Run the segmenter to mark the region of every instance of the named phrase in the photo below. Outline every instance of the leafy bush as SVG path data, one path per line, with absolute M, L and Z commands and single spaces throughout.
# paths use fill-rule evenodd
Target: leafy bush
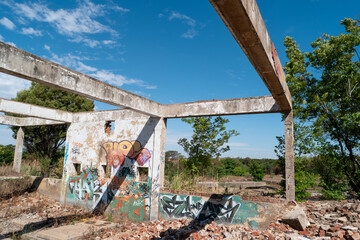
M 299 160 L 295 160 L 295 197 L 296 201 L 301 201 L 305 200 L 311 196 L 311 195 L 307 190 L 314 187 L 316 185 L 317 175 L 309 171 L 306 171 L 307 168 L 303 161 Z
M 248 171 L 248 168 L 244 165 L 236 167 L 233 170 L 233 175 L 238 176 L 245 176 Z
M 12 163 L 14 158 L 15 146 L 13 145 L 0 145 L 0 164 L 8 164 Z
M 263 169 L 262 165 L 256 162 L 252 162 L 250 165 L 250 173 L 252 176 L 254 181 L 262 181 L 265 174 L 264 167 Z
M 330 154 L 322 155 L 314 158 L 313 160 L 315 168 L 321 178 L 321 182 L 320 184 L 322 188 L 322 198 L 330 200 L 341 200 L 345 199 L 345 194 L 350 188 L 348 185 L 348 180 L 344 172 L 344 167 L 343 165 L 337 156 Z

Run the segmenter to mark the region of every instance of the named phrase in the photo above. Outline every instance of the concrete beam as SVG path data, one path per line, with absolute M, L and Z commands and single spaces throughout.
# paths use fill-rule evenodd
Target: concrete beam
M 64 111 L 58 110 L 53 109 L 25 103 L 9 100 L 0 98 L 0 111 L 3 112 L 22 115 L 36 117 L 40 118 L 53 120 L 58 121 L 69 123 L 72 122 L 72 113 Z
M 264 96 L 262 97 L 256 97 L 244 98 L 221 100 L 200 101 L 188 103 L 173 104 L 165 105 L 163 110 L 164 118 L 171 118 L 194 117 L 204 116 L 227 115 L 254 114 L 259 113 L 277 113 L 282 111 L 277 104 L 272 96 Z
M 244 52 L 262 79 L 282 111 L 286 111 L 292 109 L 291 99 L 291 95 L 286 82 L 284 73 L 275 48 L 271 41 L 264 22 L 257 4 L 255 0 L 209 0 L 216 11 Z
M 29 53 L 4 43 L 0 41 L 0 72 L 26 79 L 73 93 L 106 103 L 125 108 L 129 108 L 136 111 L 157 117 L 161 116 L 161 104 L 155 102 L 142 97 L 111 85 L 81 73 L 72 70 Z
M 17 126 L 35 126 L 50 125 L 54 125 L 65 124 L 65 122 L 54 121 L 50 120 L 43 119 L 30 117 L 20 118 L 22 117 L 16 117 L 4 115 L 0 115 L 0 124 L 4 125 Z

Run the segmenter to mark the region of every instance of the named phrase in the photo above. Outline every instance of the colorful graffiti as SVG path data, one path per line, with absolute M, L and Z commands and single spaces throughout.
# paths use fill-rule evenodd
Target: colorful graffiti
M 199 197 L 182 195 L 164 194 L 160 194 L 160 211 L 163 218 L 182 218 L 184 217 L 198 220 L 202 222 L 209 221 L 213 221 L 226 224 L 238 224 L 248 222 L 254 229 L 258 226 L 254 221 L 248 219 L 258 215 L 257 206 L 255 203 L 244 201 L 243 202 L 239 196 L 233 196 L 213 195 L 206 201 Z
M 113 198 L 110 204 L 110 208 L 115 214 L 119 214 L 125 216 L 129 219 L 137 221 L 149 220 L 150 197 L 149 195 L 151 183 L 151 178 L 148 178 L 148 183 L 135 182 L 135 174 L 127 167 L 123 167 L 119 172 L 113 179 L 114 185 L 118 185 L 115 183 L 120 183 L 117 188 L 118 190 L 117 194 Z
M 97 168 L 87 168 L 82 171 L 82 172 L 80 176 L 74 177 L 69 177 L 69 181 L 68 185 L 70 194 L 76 199 L 81 200 L 93 200 L 93 202 L 100 198 L 102 194 L 105 190 L 107 185 L 105 181 L 99 179 L 98 170 Z
M 145 148 L 143 148 L 139 141 L 132 141 L 124 140 L 119 142 L 105 142 L 102 146 L 106 153 L 107 165 L 111 165 L 115 168 L 119 166 L 123 165 L 126 157 L 136 161 L 141 167 L 151 158 L 151 154 L 149 150 Z

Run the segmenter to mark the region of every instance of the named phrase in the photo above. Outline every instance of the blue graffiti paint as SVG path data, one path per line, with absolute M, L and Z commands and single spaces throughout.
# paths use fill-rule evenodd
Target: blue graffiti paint
M 64 163 L 64 167 L 65 167 L 67 162 L 68 156 L 69 143 L 67 141 L 65 151 Z

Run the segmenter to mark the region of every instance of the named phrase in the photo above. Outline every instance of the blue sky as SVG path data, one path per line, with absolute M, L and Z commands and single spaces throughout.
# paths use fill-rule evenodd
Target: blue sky
M 0 40 L 34 54 L 45 58 L 163 104 L 187 102 L 199 100 L 236 98 L 269 95 L 269 92 L 229 32 L 207 0 L 180 0 L 94 1 L 72 1 L 68 0 L 56 1 L 24 1 L 0 0 Z M 282 43 L 285 36 L 293 36 L 303 51 L 310 51 L 310 43 L 324 33 L 339 35 L 343 30 L 339 23 L 344 17 L 353 18 L 360 14 L 360 0 L 346 0 L 341 2 L 333 0 L 274 1 L 258 0 L 258 4 L 271 38 L 277 49 L 282 65 L 287 61 Z M 284 129 L 280 114 L 230 116 L 229 129 L 235 129 L 241 133 L 230 140 L 231 150 L 222 156 L 264 158 L 268 157 L 275 158 L 274 147 L 277 143 L 275 137 L 283 134 Z M 181 137 L 190 137 L 193 130 L 179 119 L 170 119 L 168 123 L 167 140 L 167 150 L 176 150 L 183 152 L 176 142 Z M 1 73 L 0 78 L 0 97 L 9 99 L 16 96 L 18 90 L 26 89 L 30 83 Z M 4 126 L 0 126 L 0 144 L 14 144 L 10 130 Z M 96 102 L 96 110 L 115 109 L 115 107 Z

